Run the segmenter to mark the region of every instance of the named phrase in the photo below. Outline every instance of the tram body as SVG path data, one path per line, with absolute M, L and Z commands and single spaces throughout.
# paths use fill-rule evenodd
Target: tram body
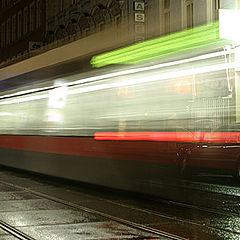
M 43 87 L 37 84 L 26 90 L 26 88 L 0 93 L 0 164 L 7 166 L 49 175 L 105 186 L 148 193 L 159 194 L 158 187 L 166 179 L 176 179 L 186 172 L 199 172 L 231 174 L 239 177 L 240 141 L 240 132 L 238 127 L 240 122 L 238 97 L 239 91 L 237 84 L 239 63 L 231 52 L 217 49 L 219 51 L 185 56 L 176 60 L 167 60 L 128 67 L 117 67 L 80 74 L 71 75 L 71 81 L 64 82 L 64 77 L 56 79 L 51 87 Z M 226 56 L 232 61 L 226 61 Z

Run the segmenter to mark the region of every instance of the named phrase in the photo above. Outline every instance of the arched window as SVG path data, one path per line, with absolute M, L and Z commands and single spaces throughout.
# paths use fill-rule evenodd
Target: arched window
M 194 24 L 194 8 L 193 1 L 191 0 L 183 0 L 182 10 L 184 11 L 182 11 L 183 27 L 184 29 L 188 28 L 192 28 Z
M 90 16 L 84 16 L 87 15 L 88 14 L 85 14 L 85 15 L 81 16 L 78 20 L 78 25 L 81 31 L 81 33 L 83 37 L 88 35 L 88 32 L 90 28 L 89 17 Z
M 192 28 L 193 26 L 193 1 L 191 0 L 187 0 L 186 2 L 185 0 L 186 8 L 186 16 L 187 28 Z
M 100 6 L 96 6 L 93 10 L 91 15 L 92 15 L 95 25 L 97 31 L 101 31 L 104 30 L 105 22 L 105 9 L 103 5 L 98 5 Z
M 111 1 L 110 1 L 107 7 L 108 11 L 109 11 L 112 18 L 116 18 L 114 17 L 119 16 L 121 15 L 121 10 L 120 6 L 118 2 L 114 0 L 113 2 L 113 0 Z
M 170 33 L 170 0 L 164 0 L 164 7 L 163 5 L 164 11 L 164 33 L 166 34 Z
M 67 34 L 70 35 L 76 34 L 76 24 L 71 22 L 67 25 L 66 30 Z
M 67 34 L 66 35 L 66 31 L 65 28 L 61 27 L 61 25 L 56 29 L 55 34 L 55 40 L 59 40 L 65 38 Z

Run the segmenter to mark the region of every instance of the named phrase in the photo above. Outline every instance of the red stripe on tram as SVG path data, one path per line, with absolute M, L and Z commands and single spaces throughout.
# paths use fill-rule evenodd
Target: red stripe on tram
M 191 142 L 226 143 L 240 143 L 240 132 L 96 132 L 94 136 L 94 140 L 102 140 L 125 141 L 150 141 L 171 142 Z

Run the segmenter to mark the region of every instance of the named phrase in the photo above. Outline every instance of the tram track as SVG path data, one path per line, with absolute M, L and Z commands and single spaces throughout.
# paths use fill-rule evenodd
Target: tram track
M 224 195 L 228 195 L 233 196 L 240 197 L 240 193 L 239 189 L 240 185 L 238 186 L 229 186 L 225 185 L 223 189 L 223 187 L 222 185 L 215 183 L 208 183 L 197 181 L 191 181 L 190 185 L 189 182 L 190 181 L 183 180 L 182 181 L 186 186 L 189 185 L 188 188 L 193 190 L 197 190 L 211 193 L 215 193 Z
M 217 214 L 225 216 L 239 217 L 239 214 L 237 213 L 232 212 L 228 212 L 224 210 L 222 210 L 210 208 L 194 205 L 191 205 L 187 203 L 172 201 L 174 200 L 170 200 L 159 198 L 156 199 L 155 197 L 151 196 L 147 196 L 145 195 L 144 199 L 152 201 L 157 203 L 164 204 L 168 204 L 168 205 L 180 207 L 193 210 L 202 211 L 206 212 L 211 213 Z
M 30 236 L 21 231 L 14 227 L 1 220 L 0 221 L 0 228 L 10 235 L 15 237 L 16 238 L 20 240 L 38 240 L 34 238 L 33 238 Z
M 235 186 L 234 187 L 211 183 L 207 183 L 196 181 L 183 180 L 179 180 L 176 185 L 170 184 L 166 185 L 170 188 L 177 191 L 177 190 L 181 189 L 181 192 L 188 196 L 193 196 L 189 199 L 182 197 L 176 201 L 172 199 L 171 201 L 166 198 L 157 198 L 151 195 L 145 195 L 147 199 L 157 202 L 170 204 L 174 206 L 177 206 L 191 209 L 196 210 L 228 216 L 239 217 L 239 211 L 236 211 L 240 208 L 234 208 L 230 210 L 226 207 L 226 203 L 234 201 L 238 201 L 235 199 L 239 199 L 240 202 L 240 188 Z M 194 204 L 190 203 L 195 197 Z M 153 182 L 151 184 L 156 185 L 159 183 Z M 205 201 L 198 199 L 205 199 Z M 178 186 L 178 189 L 175 187 Z
M 228 217 L 230 216 L 235 217 L 239 217 L 239 215 L 234 213 L 227 213 L 226 211 L 222 211 L 213 209 L 196 206 L 184 203 L 172 201 L 172 200 L 161 199 L 157 198 L 157 202 L 153 197 L 144 195 L 145 196 L 141 196 L 141 197 L 154 202 L 159 203 L 167 204 L 173 206 L 181 207 L 182 208 L 189 209 L 197 211 L 207 212 L 213 214 L 222 215 Z M 191 221 L 189 221 L 183 220 L 179 218 L 175 217 L 174 218 L 168 215 L 162 214 L 156 211 L 147 209 L 145 208 L 139 208 L 132 205 L 120 203 L 115 201 L 109 200 L 107 200 L 103 198 L 95 197 L 101 200 L 105 200 L 103 201 L 115 204 L 119 206 L 126 207 L 150 214 L 152 214 L 166 218 L 172 220 L 178 220 L 185 223 L 192 224 L 197 226 L 201 226 L 202 225 Z M 239 234 L 238 232 L 224 229 L 226 231 L 230 233 Z M 209 226 L 204 226 L 207 228 L 214 230 L 216 230 L 217 228 Z M 219 230 L 223 230 L 223 229 L 219 228 L 217 229 Z
M 150 233 L 155 234 L 159 236 L 164 237 L 167 239 L 178 240 L 184 240 L 188 238 L 178 236 L 164 231 L 158 230 L 148 226 L 134 222 L 108 214 L 108 213 L 94 209 L 61 199 L 57 197 L 52 196 L 48 194 L 40 192 L 24 187 L 14 184 L 3 181 L 0 181 L 1 184 L 9 185 L 7 186 L 12 187 L 17 187 L 18 189 L 52 201 L 63 204 L 66 206 L 100 216 L 111 220 L 128 226 L 135 229 Z M 140 211 L 144 213 L 155 215 L 166 219 L 170 222 L 176 220 L 185 224 L 195 225 L 195 227 L 203 227 L 202 225 L 196 222 L 184 220 L 177 217 L 173 217 L 166 214 L 160 213 L 150 209 L 142 208 L 141 209 L 132 205 L 126 204 L 111 200 L 101 197 L 94 196 L 95 199 L 113 204 L 114 204 L 116 208 L 121 207 L 127 207 L 133 210 Z M 194 209 L 194 211 L 198 211 L 207 212 L 213 214 L 223 215 L 228 218 L 230 215 L 234 217 L 238 217 L 238 215 L 234 213 L 227 213 L 224 211 L 217 211 L 213 209 L 200 207 L 196 206 L 192 206 L 188 204 L 171 201 L 158 198 L 158 203 L 170 205 L 180 207 L 186 209 Z M 218 228 L 210 226 L 204 226 L 212 231 L 217 230 L 235 234 L 239 234 L 238 232 L 227 229 Z M 149 200 L 154 201 L 153 199 L 149 198 Z
M 8 183 L 4 181 L 0 181 L 1 184 L 4 184 L 10 187 L 14 187 L 25 192 L 31 193 L 39 197 L 47 199 L 64 205 L 72 208 L 87 212 L 87 213 L 97 215 L 108 219 L 138 230 L 157 235 L 160 237 L 167 239 L 174 240 L 187 240 L 187 238 L 182 237 L 162 231 L 143 225 L 139 224 L 114 216 L 110 215 L 106 213 L 85 207 L 62 199 L 51 196 L 51 195 L 39 192 L 14 184 Z M 22 232 L 11 226 L 3 222 L 0 226 L 3 226 L 3 229 L 13 235 L 17 237 L 21 240 L 34 240 L 34 238 L 32 238 Z

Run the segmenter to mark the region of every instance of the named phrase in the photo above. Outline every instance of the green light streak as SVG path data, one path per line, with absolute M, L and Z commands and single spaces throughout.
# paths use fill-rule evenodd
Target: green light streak
M 210 24 L 193 28 L 161 37 L 132 45 L 95 56 L 92 58 L 91 63 L 94 67 L 101 67 L 112 64 L 133 64 L 142 62 L 153 59 L 160 58 L 172 55 L 189 51 L 219 44 L 223 44 L 227 41 L 219 39 L 219 21 L 214 23 Z

